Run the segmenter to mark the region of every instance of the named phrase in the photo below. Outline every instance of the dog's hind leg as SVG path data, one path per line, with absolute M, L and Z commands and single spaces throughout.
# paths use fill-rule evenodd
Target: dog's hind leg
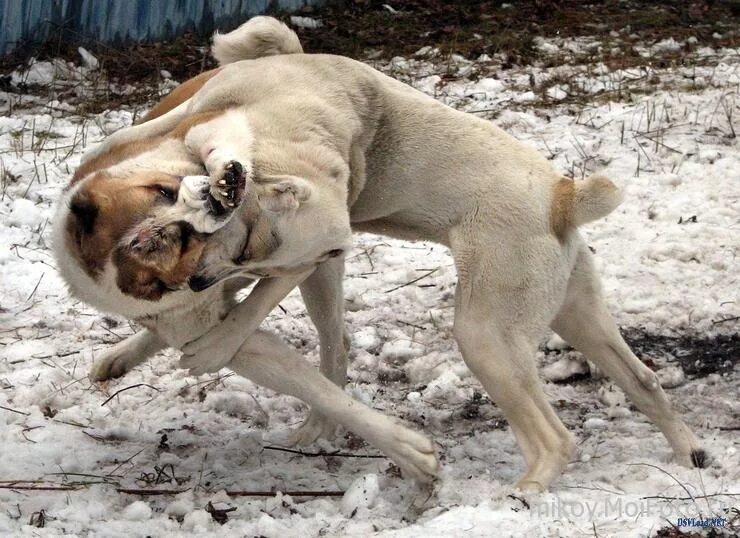
M 89 377 L 91 381 L 103 381 L 114 378 L 120 377 L 167 346 L 156 334 L 146 328 L 125 339 L 106 350 L 100 358 L 96 360 L 90 370 Z
M 580 250 L 576 264 L 569 281 L 566 298 L 560 310 L 551 325 L 552 329 L 583 354 L 623 389 L 635 405 L 653 421 L 664 434 L 674 451 L 677 461 L 683 465 L 703 467 L 706 462 L 706 454 L 701 448 L 697 438 L 671 407 L 669 400 L 660 385 L 657 375 L 640 361 L 632 352 L 620 334 L 615 322 L 607 310 L 602 296 L 600 283 L 594 270 L 591 254 L 584 244 Z
M 322 415 L 356 433 L 381 450 L 400 467 L 404 475 L 425 482 L 431 481 L 436 476 L 437 464 L 433 444 L 424 436 L 402 425 L 395 420 L 353 399 L 334 383 L 321 374 L 308 362 L 276 336 L 259 330 L 244 343 L 228 366 L 236 373 L 270 389 L 301 399 Z
M 458 272 L 454 333 L 466 363 L 504 413 L 522 451 L 527 465 L 526 471 L 517 484 L 519 489 L 540 491 L 546 489 L 560 474 L 570 460 L 575 448 L 572 438 L 548 402 L 539 379 L 534 358 L 537 343 L 547 329 L 547 323 L 554 313 L 564 292 L 568 271 L 567 263 L 554 239 L 538 238 L 504 244 L 497 242 L 470 244 L 471 233 L 461 230 L 452 232 L 450 238 Z M 562 268 L 562 278 L 550 274 L 554 268 Z
M 342 389 L 346 382 L 348 337 L 345 332 L 342 281 L 344 270 L 344 257 L 330 259 L 322 263 L 299 287 L 308 313 L 317 329 L 320 345 L 320 372 Z M 312 409 L 307 419 L 291 438 L 291 443 L 301 445 L 310 444 L 320 437 L 330 439 L 335 434 L 335 424 L 316 411 Z

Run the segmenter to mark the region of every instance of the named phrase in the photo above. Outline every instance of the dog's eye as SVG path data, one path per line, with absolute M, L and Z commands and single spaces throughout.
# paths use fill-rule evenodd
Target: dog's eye
M 174 202 L 177 198 L 177 192 L 173 189 L 163 186 L 157 186 L 157 190 L 159 194 L 170 202 Z

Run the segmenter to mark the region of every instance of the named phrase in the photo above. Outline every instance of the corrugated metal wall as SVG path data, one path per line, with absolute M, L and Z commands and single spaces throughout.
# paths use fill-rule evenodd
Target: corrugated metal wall
M 319 5 L 323 0 L 0 0 L 0 54 L 6 54 L 20 47 L 44 41 L 50 37 L 60 35 L 60 29 L 65 28 L 65 36 L 81 43 L 90 42 L 120 43 L 126 41 L 147 41 L 170 38 L 184 31 L 193 30 L 207 34 L 218 28 L 226 30 L 231 29 L 251 16 L 279 9 L 293 11 L 307 4 Z

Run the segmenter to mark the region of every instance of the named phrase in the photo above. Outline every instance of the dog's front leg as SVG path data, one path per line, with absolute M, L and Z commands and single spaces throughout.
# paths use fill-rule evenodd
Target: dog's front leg
M 90 381 L 103 381 L 114 378 L 120 377 L 158 352 L 166 347 L 165 342 L 153 332 L 148 329 L 144 329 L 130 336 L 106 350 L 101 357 L 94 362 L 89 374 Z
M 299 287 L 308 313 L 317 329 L 320 345 L 320 372 L 340 388 L 345 386 L 347 374 L 347 353 L 349 345 L 349 337 L 345 331 L 342 281 L 344 273 L 344 257 L 327 260 L 319 265 L 315 272 L 308 277 Z M 337 425 L 317 410 L 312 408 L 306 421 L 295 431 L 290 440 L 291 444 L 306 445 L 314 442 L 319 438 L 332 439 Z
M 183 355 L 180 362 L 181 367 L 190 369 L 191 374 L 198 375 L 208 372 L 214 372 L 225 366 L 234 356 L 243 343 L 254 333 L 264 319 L 290 291 L 302 282 L 314 269 L 310 271 L 278 278 L 271 278 L 260 280 L 247 298 L 230 311 L 220 324 L 213 327 L 210 331 L 182 347 Z
M 438 466 L 433 445 L 426 437 L 402 425 L 397 421 L 366 406 L 348 396 L 343 390 L 322 375 L 296 352 L 274 335 L 263 331 L 258 331 L 244 343 L 228 366 L 237 373 L 267 388 L 299 398 L 323 415 L 359 435 L 382 451 L 400 467 L 405 476 L 424 482 L 432 481 L 436 475 Z

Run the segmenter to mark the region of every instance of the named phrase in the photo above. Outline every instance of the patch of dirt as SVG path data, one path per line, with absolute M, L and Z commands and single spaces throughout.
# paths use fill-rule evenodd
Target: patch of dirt
M 107 72 L 110 77 L 130 84 L 161 78 L 161 71 L 165 70 L 170 72 L 175 80 L 184 80 L 214 66 L 215 62 L 208 54 L 209 36 L 188 32 L 172 40 L 153 43 L 135 43 L 124 46 L 114 46 L 99 42 L 83 44 L 99 61 L 101 70 Z M 33 46 L 21 48 L 6 56 L 0 56 L 0 72 L 11 71 L 31 58 L 42 60 L 50 60 L 59 58 L 79 64 L 80 56 L 77 50 L 80 43 L 65 36 L 64 32 L 61 28 L 44 42 Z
M 534 37 L 610 36 L 611 31 L 623 31 L 637 39 L 650 43 L 672 37 L 678 41 L 694 36 L 700 41 L 714 41 L 716 45 L 735 46 L 740 36 L 734 34 L 715 39 L 713 34 L 725 34 L 737 27 L 740 20 L 740 3 L 733 0 L 661 0 L 650 2 L 631 0 L 593 0 L 589 2 L 578 0 L 512 0 L 506 1 L 389 0 L 355 0 L 347 2 L 331 3 L 322 9 L 306 8 L 304 14 L 321 20 L 325 25 L 317 29 L 296 29 L 304 46 L 310 52 L 338 53 L 361 58 L 370 52 L 377 57 L 407 56 L 428 45 L 438 47 L 442 53 L 458 53 L 473 60 L 482 54 L 506 53 L 513 63 L 529 63 L 539 56 L 532 42 Z
M 713 374 L 723 374 L 730 373 L 736 365 L 740 363 L 740 334 L 723 334 L 710 337 L 687 333 L 677 336 L 669 336 L 653 334 L 637 328 L 627 328 L 620 331 L 634 353 L 647 365 L 652 369 L 662 368 L 654 362 L 658 358 L 661 365 L 671 364 L 680 366 L 686 375 L 693 378 L 701 378 Z M 589 383 L 593 379 L 590 373 L 578 374 L 554 381 L 555 384 Z M 552 351 L 544 350 L 548 356 L 548 362 L 553 362 L 562 356 L 563 351 Z M 567 353 L 573 348 L 568 348 Z
M 548 67 L 575 60 L 567 55 L 545 55 L 534 44 L 535 37 L 557 37 L 592 36 L 602 41 L 604 50 L 592 53 L 592 61 L 603 61 L 613 69 L 647 65 L 661 66 L 684 62 L 690 50 L 661 51 L 659 56 L 642 57 L 632 48 L 635 43 L 651 44 L 670 37 L 680 41 L 694 36 L 701 45 L 734 47 L 740 45 L 740 0 L 662 0 L 651 2 L 632 0 L 596 0 L 586 3 L 576 0 L 512 0 L 508 3 L 500 1 L 394 0 L 352 0 L 341 2 L 331 2 L 320 8 L 306 7 L 299 14 L 319 19 L 324 25 L 315 29 L 295 28 L 307 51 L 340 54 L 364 60 L 381 60 L 397 56 L 409 56 L 425 46 L 437 47 L 443 56 L 455 53 L 470 59 L 501 53 L 504 59 L 494 67 L 500 69 L 535 63 Z M 170 41 L 114 46 L 101 43 L 85 43 L 86 48 L 98 58 L 102 71 L 121 85 L 145 82 L 152 87 L 162 80 L 162 71 L 168 71 L 175 80 L 182 81 L 214 66 L 208 52 L 208 35 L 186 33 Z M 61 27 L 43 43 L 22 48 L 13 54 L 0 58 L 0 73 L 10 72 L 30 58 L 45 59 L 60 58 L 79 63 L 78 42 Z M 85 103 L 90 113 L 133 104 L 151 96 L 138 90 L 107 93 Z M 289 24 L 290 13 L 272 13 Z
M 652 334 L 636 329 L 628 329 L 622 332 L 625 339 L 637 356 L 644 360 L 654 357 L 666 357 L 680 365 L 688 376 L 699 377 L 705 377 L 710 374 L 721 374 L 731 372 L 740 359 L 740 334 L 720 335 L 709 337 L 704 337 L 697 335 L 665 336 Z

